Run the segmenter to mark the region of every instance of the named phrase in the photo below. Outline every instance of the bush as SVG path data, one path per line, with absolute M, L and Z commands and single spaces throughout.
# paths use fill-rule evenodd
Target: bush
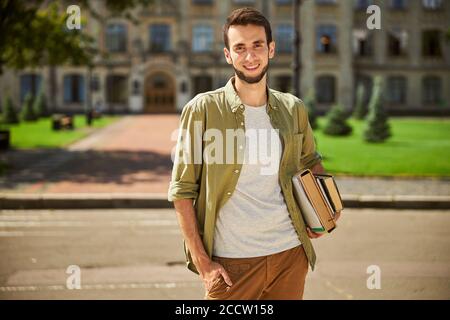
M 364 99 L 365 91 L 364 87 L 361 83 L 357 88 L 356 97 L 355 108 L 353 113 L 353 117 L 356 119 L 363 120 L 367 112 L 366 108 L 364 104 Z
M 381 95 L 381 80 L 378 76 L 374 82 L 374 86 L 372 95 L 369 104 L 369 114 L 367 115 L 365 128 L 363 133 L 365 141 L 374 143 L 378 142 L 382 142 L 391 136 L 390 128 L 387 115 L 384 111 L 382 106 Z
M 347 117 L 342 107 L 336 104 L 326 115 L 327 120 L 323 132 L 328 135 L 337 136 L 345 136 L 351 134 L 352 130 L 351 126 L 347 124 Z
M 2 115 L 2 122 L 6 124 L 15 124 L 19 123 L 19 119 L 14 105 L 12 100 L 9 96 L 5 98 L 3 102 Z
M 28 93 L 25 98 L 22 108 L 21 113 L 21 119 L 25 121 L 34 121 L 37 119 L 35 113 L 34 115 L 33 106 L 33 99 L 31 94 L 29 93 Z
M 42 90 L 41 90 L 38 95 L 34 101 L 33 108 L 34 113 L 36 117 L 37 118 L 44 117 L 48 116 L 48 112 L 47 108 L 45 95 Z

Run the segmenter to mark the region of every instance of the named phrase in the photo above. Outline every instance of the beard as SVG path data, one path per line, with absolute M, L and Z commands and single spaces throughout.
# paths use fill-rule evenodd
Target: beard
M 247 84 L 252 84 L 259 83 L 267 72 L 268 71 L 269 63 L 268 61 L 267 64 L 263 69 L 259 75 L 251 77 L 250 76 L 246 76 L 243 72 L 235 68 L 233 63 L 233 68 L 238 78 L 243 81 L 249 83 Z

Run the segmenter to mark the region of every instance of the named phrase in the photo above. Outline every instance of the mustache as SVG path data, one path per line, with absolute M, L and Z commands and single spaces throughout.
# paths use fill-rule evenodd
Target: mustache
M 259 75 L 251 77 L 244 74 L 244 72 L 237 69 L 236 69 L 233 64 L 233 68 L 236 74 L 239 79 L 248 83 L 251 84 L 257 83 L 261 81 L 264 76 L 267 72 L 269 67 L 269 62 L 268 62 Z

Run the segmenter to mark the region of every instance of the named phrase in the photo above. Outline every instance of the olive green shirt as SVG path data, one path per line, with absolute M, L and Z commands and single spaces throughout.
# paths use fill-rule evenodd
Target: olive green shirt
M 210 258 L 212 257 L 214 233 L 217 214 L 233 193 L 241 172 L 243 155 L 245 148 L 239 148 L 240 143 L 231 144 L 234 152 L 232 161 L 224 161 L 220 163 L 204 160 L 203 151 L 207 148 L 211 149 L 211 144 L 216 140 L 205 134 L 206 130 L 222 134 L 224 139 L 227 135 L 226 130 L 235 130 L 242 129 L 245 133 L 244 106 L 235 90 L 233 76 L 223 88 L 197 95 L 183 108 L 180 119 L 180 132 L 177 143 L 177 149 L 172 172 L 172 176 L 168 192 L 168 200 L 193 199 L 200 236 L 206 251 Z M 307 110 L 301 100 L 289 93 L 282 93 L 267 87 L 268 96 L 267 111 L 273 128 L 279 132 L 282 143 L 282 155 L 278 172 L 280 185 L 292 222 L 305 251 L 313 271 L 316 259 L 314 249 L 306 231 L 306 226 L 293 194 L 291 180 L 294 174 L 305 168 L 311 168 L 316 164 L 321 161 L 322 157 L 316 150 L 313 132 L 309 123 Z M 198 273 L 185 242 L 184 246 L 187 262 L 187 267 L 193 272 Z M 225 140 L 223 146 L 223 157 L 225 160 L 226 146 Z M 198 157 L 198 150 L 196 146 L 201 149 L 201 153 Z M 193 156 L 197 151 L 197 157 Z

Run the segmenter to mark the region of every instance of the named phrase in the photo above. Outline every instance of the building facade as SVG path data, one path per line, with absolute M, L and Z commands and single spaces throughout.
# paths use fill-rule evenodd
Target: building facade
M 95 37 L 97 47 L 108 55 L 103 58 L 96 58 L 94 68 L 90 70 L 84 67 L 61 66 L 19 71 L 7 70 L 0 79 L 1 92 L 8 92 L 19 106 L 28 92 L 36 93 L 42 84 L 48 99 L 52 98 L 54 111 L 81 112 L 92 106 L 101 108 L 106 113 L 164 113 L 179 112 L 188 101 L 198 93 L 214 89 L 224 85 L 233 73 L 223 55 L 222 27 L 231 10 L 244 6 L 252 6 L 264 13 L 271 23 L 276 47 L 276 55 L 269 68 L 269 86 L 279 90 L 292 93 L 292 43 L 294 28 L 291 0 L 155 0 L 151 5 L 134 9 L 134 15 L 140 20 L 137 25 L 124 18 L 110 18 L 103 24 L 89 16 L 83 30 Z M 303 0 L 300 8 L 301 62 L 300 95 L 315 94 L 319 111 L 325 111 L 337 103 L 349 110 L 353 108 L 357 86 L 362 85 L 365 89 L 365 99 L 369 98 L 374 76 L 381 76 L 386 110 L 404 112 L 450 109 L 450 42 L 448 34 L 450 26 L 450 2 L 439 0 Z M 365 9 L 375 3 L 381 10 L 381 29 L 368 30 L 366 22 L 370 15 Z M 101 1 L 95 1 L 96 10 L 105 13 Z M 56 90 L 50 93 L 50 81 L 54 82 Z

